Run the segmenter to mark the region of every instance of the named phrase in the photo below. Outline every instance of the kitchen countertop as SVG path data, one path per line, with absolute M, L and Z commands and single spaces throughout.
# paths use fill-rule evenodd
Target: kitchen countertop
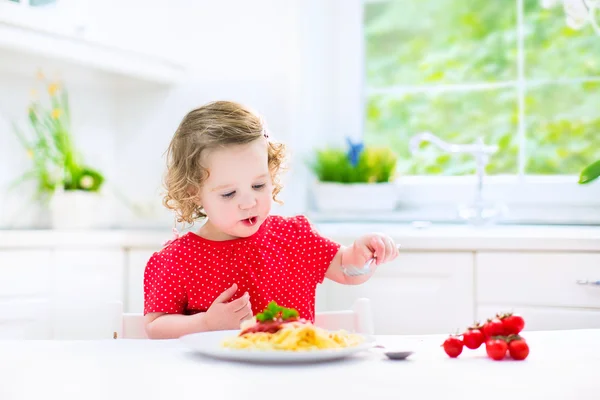
M 362 234 L 375 231 L 386 233 L 399 242 L 404 250 L 455 250 L 465 251 L 488 250 L 600 251 L 600 226 L 583 226 L 501 225 L 485 227 L 476 227 L 465 225 L 434 224 L 429 226 L 419 227 L 410 224 L 394 223 L 362 223 L 324 222 L 315 224 L 321 233 L 342 243 L 347 244 Z M 74 248 L 136 248 L 159 249 L 164 241 L 172 237 L 172 231 L 168 228 L 163 230 L 100 230 L 78 231 L 42 230 L 0 230 L 0 249 L 47 248 L 61 247 Z
M 377 336 L 377 342 L 391 348 L 410 348 L 416 352 L 406 361 L 390 361 L 376 350 L 370 350 L 345 360 L 312 364 L 270 365 L 235 363 L 206 358 L 193 353 L 178 340 L 154 341 L 148 340 L 46 341 L 0 341 L 0 399 L 12 400 L 54 398 L 63 400 L 76 399 L 161 399 L 245 399 L 264 398 L 305 399 L 311 397 L 349 399 L 445 399 L 476 400 L 566 399 L 589 400 L 599 398 L 597 372 L 600 368 L 600 330 L 575 330 L 571 331 L 522 332 L 530 347 L 529 357 L 523 361 L 493 361 L 486 356 L 484 347 L 474 350 L 467 349 L 456 359 L 449 358 L 439 346 L 447 335 L 417 336 Z

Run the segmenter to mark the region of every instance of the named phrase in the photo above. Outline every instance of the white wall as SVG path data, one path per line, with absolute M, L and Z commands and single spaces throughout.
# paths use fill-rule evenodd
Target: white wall
M 134 202 L 147 208 L 151 215 L 141 217 L 133 215 L 120 201 L 114 204 L 107 226 L 126 227 L 163 227 L 172 222 L 172 216 L 162 208 L 159 194 L 164 165 L 163 153 L 179 121 L 190 108 L 215 99 L 230 99 L 246 103 L 264 115 L 275 138 L 285 141 L 292 150 L 293 164 L 284 181 L 286 186 L 281 196 L 287 205 L 275 208 L 275 212 L 285 214 L 303 212 L 306 207 L 306 189 L 309 176 L 302 162 L 311 147 L 336 130 L 334 110 L 334 77 L 331 60 L 335 47 L 333 10 L 340 1 L 296 0 L 292 1 L 262 0 L 249 2 L 240 0 L 204 1 L 178 0 L 169 2 L 133 0 L 125 2 L 92 0 L 87 9 L 87 38 L 170 57 L 183 62 L 190 67 L 189 80 L 175 86 L 141 85 L 68 65 L 1 53 L 0 82 L 0 182 L 3 191 L 8 182 L 18 176 L 27 160 L 9 129 L 8 121 L 24 116 L 30 87 L 34 81 L 35 64 L 60 73 L 68 84 L 71 95 L 76 138 L 91 165 L 101 168 L 108 178 L 107 191 L 116 188 Z M 23 203 L 24 190 L 0 195 L 0 227 L 44 227 L 47 222 L 30 211 L 18 212 L 16 206 Z

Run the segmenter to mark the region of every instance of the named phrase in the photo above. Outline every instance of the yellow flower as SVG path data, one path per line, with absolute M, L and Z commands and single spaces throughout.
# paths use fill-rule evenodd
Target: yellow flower
M 52 118 L 56 120 L 60 118 L 62 111 L 59 109 L 53 109 L 51 115 Z
M 50 96 L 54 96 L 55 94 L 59 89 L 59 85 L 57 83 L 53 83 L 48 86 L 48 94 L 49 92 Z
M 35 89 L 31 89 L 30 92 L 30 97 L 35 100 L 37 100 L 39 98 L 38 93 L 39 92 Z
M 37 79 L 42 80 L 46 79 L 45 78 L 44 74 L 43 74 L 42 70 L 38 70 L 37 75 Z
M 32 159 L 33 157 L 33 151 L 31 149 L 27 149 L 27 155 L 29 159 Z

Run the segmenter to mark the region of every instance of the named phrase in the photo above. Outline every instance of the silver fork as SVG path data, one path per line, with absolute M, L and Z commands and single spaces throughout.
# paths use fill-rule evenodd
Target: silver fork
M 342 266 L 343 273 L 348 276 L 359 276 L 369 274 L 371 270 L 371 266 L 372 264 L 376 259 L 377 258 L 373 257 L 366 262 L 362 268 L 357 267 L 353 266 Z M 400 250 L 400 245 L 396 245 L 397 249 Z

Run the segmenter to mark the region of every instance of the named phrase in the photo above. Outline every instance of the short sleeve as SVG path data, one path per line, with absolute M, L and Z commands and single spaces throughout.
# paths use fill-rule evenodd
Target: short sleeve
M 183 314 L 186 307 L 186 296 L 184 287 L 182 283 L 181 273 L 179 268 L 175 268 L 169 263 L 165 262 L 165 258 L 161 253 L 156 253 L 148 260 L 144 273 L 144 315 L 155 312 Z
M 302 249 L 303 256 L 307 262 L 311 265 L 315 274 L 316 283 L 322 283 L 326 273 L 332 261 L 339 250 L 341 245 L 319 234 L 315 228 L 305 216 L 297 216 L 294 219 L 297 226 L 298 242 Z

